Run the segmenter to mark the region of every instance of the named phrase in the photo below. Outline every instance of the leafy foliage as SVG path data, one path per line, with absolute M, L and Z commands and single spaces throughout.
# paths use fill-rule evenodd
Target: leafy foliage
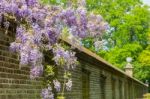
M 112 28 L 110 37 L 114 42 L 116 46 L 122 47 L 122 45 L 133 42 L 140 42 L 141 45 L 144 46 L 147 44 L 147 35 L 146 35 L 148 31 L 149 21 L 150 17 L 150 13 L 147 6 L 143 6 L 142 3 L 138 0 L 101 0 L 95 0 L 95 2 L 91 1 L 92 0 L 87 0 L 87 5 L 89 9 L 90 10 L 94 12 L 102 15 L 109 23 L 111 28 Z
M 144 66 L 149 66 L 150 68 L 150 46 L 149 46 L 144 50 L 142 51 L 138 58 L 138 61 Z
M 142 50 L 142 46 L 141 45 L 136 43 L 131 43 L 133 44 L 127 44 L 125 45 L 121 48 L 117 47 L 117 46 L 109 51 L 107 52 L 103 52 L 103 51 L 99 53 L 100 55 L 103 54 L 105 55 L 103 55 L 105 59 L 109 61 L 111 63 L 118 67 L 122 68 L 123 69 L 126 64 L 126 61 L 125 61 L 127 57 L 132 57 L 134 61 L 137 59 L 138 55 Z
M 149 47 L 150 41 L 150 32 L 149 34 L 150 26 L 150 14 L 149 7 L 142 4 L 143 3 L 139 0 L 93 0 L 95 1 L 87 0 L 87 6 L 88 10 L 94 12 L 92 13 L 101 14 L 104 18 L 110 25 L 110 29 L 100 40 L 105 39 L 103 40 L 107 40 L 108 45 L 103 45 L 107 47 L 107 49 L 103 49 L 98 51 L 96 51 L 94 44 L 95 41 L 90 38 L 91 39 L 86 39 L 82 42 L 86 47 L 95 52 L 102 57 L 114 65 L 122 69 L 126 64 L 126 57 L 130 57 L 134 58 L 132 63 L 134 67 L 134 76 L 139 79 L 145 81 L 146 79 L 150 79 L 149 63 L 150 57 L 149 56 L 150 51 Z

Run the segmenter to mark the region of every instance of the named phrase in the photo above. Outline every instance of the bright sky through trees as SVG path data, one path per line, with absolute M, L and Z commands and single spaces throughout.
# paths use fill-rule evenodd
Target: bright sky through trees
M 146 4 L 150 5 L 150 0 L 143 0 L 143 3 Z

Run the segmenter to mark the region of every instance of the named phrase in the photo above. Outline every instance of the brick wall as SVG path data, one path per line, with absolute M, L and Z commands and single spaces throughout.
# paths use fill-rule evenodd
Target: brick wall
M 27 67 L 22 67 L 20 70 L 18 63 L 19 65 L 18 57 L 16 53 L 12 53 L 9 51 L 9 47 L 10 41 L 11 43 L 13 39 L 12 38 L 7 36 L 3 34 L 5 32 L 0 31 L 0 99 L 40 99 L 40 90 L 42 86 L 42 82 L 39 80 L 30 80 L 29 75 L 29 68 Z
M 89 72 L 89 99 L 113 99 L 113 96 L 115 95 L 115 98 L 116 99 L 120 99 L 120 91 L 121 89 L 122 91 L 122 97 L 121 99 L 132 99 L 141 98 L 143 94 L 147 91 L 147 87 L 146 87 L 140 83 L 130 78 L 123 74 L 118 71 L 111 68 L 109 66 L 102 62 L 97 60 L 83 52 L 77 50 L 77 55 L 79 62 L 80 60 L 80 64 L 73 72 L 72 77 L 73 83 L 73 87 L 71 92 L 66 92 L 66 99 L 83 99 L 82 87 L 84 83 L 82 83 L 82 79 L 84 79 L 82 76 L 83 72 L 82 70 L 83 68 Z M 9 43 L 13 41 L 13 38 L 10 37 L 3 34 L 4 32 L 0 31 L 0 99 L 40 99 L 40 93 L 42 86 L 42 77 L 37 80 L 30 80 L 29 75 L 29 67 L 23 67 L 20 69 L 18 63 L 19 65 L 18 57 L 16 53 L 11 53 L 9 50 Z M 58 78 L 62 80 L 62 71 L 61 69 L 58 73 Z M 102 75 L 104 79 L 105 77 L 105 83 L 103 88 L 102 85 L 101 79 Z M 113 87 L 112 83 L 112 79 L 115 79 L 115 84 L 114 82 L 115 87 Z M 120 90 L 119 82 L 120 80 L 122 83 L 122 87 Z M 131 95 L 128 94 L 128 93 L 130 89 Z M 113 94 L 114 90 L 116 94 Z M 101 96 L 104 94 L 104 97 Z

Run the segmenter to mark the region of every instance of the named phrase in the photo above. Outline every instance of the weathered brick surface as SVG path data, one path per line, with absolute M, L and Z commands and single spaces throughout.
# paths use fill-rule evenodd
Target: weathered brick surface
M 66 99 L 83 99 L 83 88 L 84 83 L 82 83 L 83 79 L 83 72 L 82 70 L 83 68 L 89 72 L 89 98 L 87 99 L 132 99 L 141 98 L 143 94 L 147 91 L 146 87 L 140 83 L 130 78 L 123 74 L 118 71 L 111 68 L 107 65 L 95 59 L 83 52 L 77 51 L 77 56 L 80 62 L 80 64 L 73 72 L 72 77 L 73 83 L 73 87 L 71 92 L 66 92 Z M 9 43 L 14 39 L 10 37 L 3 34 L 3 32 L 0 32 L 0 99 L 40 99 L 40 93 L 42 86 L 42 77 L 37 80 L 30 80 L 29 75 L 29 67 L 23 67 L 20 69 L 18 63 L 19 65 L 19 62 L 17 54 L 9 51 Z M 59 70 L 58 75 L 57 75 L 60 80 L 62 80 L 62 74 L 63 74 L 62 70 Z M 119 82 L 123 82 L 120 85 Z M 102 81 L 105 80 L 104 82 Z
M 13 40 L 12 38 L 5 35 L 1 32 L 0 33 L 0 99 L 40 99 L 40 93 L 42 86 L 42 81 L 38 80 L 30 80 L 29 75 L 29 67 L 22 67 L 20 70 L 19 66 L 19 62 L 18 57 L 16 53 L 13 53 L 9 51 L 9 45 L 12 40 Z

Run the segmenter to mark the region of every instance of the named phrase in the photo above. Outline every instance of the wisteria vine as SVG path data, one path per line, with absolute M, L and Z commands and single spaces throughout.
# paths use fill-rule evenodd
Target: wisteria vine
M 92 13 L 88 13 L 86 9 L 83 7 L 74 8 L 72 7 L 64 8 L 60 6 L 44 5 L 41 4 L 40 1 L 36 0 L 0 0 L 0 20 L 1 24 L 4 17 L 3 23 L 3 27 L 4 26 L 6 30 L 8 30 L 10 25 L 9 20 L 10 17 L 14 19 L 14 20 L 17 24 L 16 31 L 16 37 L 15 41 L 10 44 L 10 49 L 11 51 L 19 53 L 20 59 L 20 66 L 25 65 L 29 65 L 31 68 L 30 73 L 30 77 L 31 79 L 35 79 L 43 74 L 43 51 L 47 51 L 52 50 L 53 54 L 54 54 L 54 58 L 53 58 L 57 66 L 62 66 L 65 71 L 66 74 L 68 70 L 69 71 L 75 69 L 76 65 L 78 64 L 77 59 L 74 52 L 65 50 L 59 43 L 58 45 L 58 40 L 60 37 L 64 28 L 68 29 L 70 35 L 73 35 L 74 38 L 81 39 L 88 37 L 93 37 L 93 38 L 101 36 L 103 32 L 107 30 L 109 26 L 108 25 L 103 19 L 100 15 L 96 15 Z M 49 84 L 48 87 L 42 90 L 42 95 L 41 95 L 43 99 L 53 99 L 54 97 L 51 86 Z M 68 78 L 64 85 L 68 91 L 71 90 L 72 83 L 71 78 Z M 61 86 L 60 82 L 56 79 L 57 80 L 53 80 L 54 86 L 54 87 L 58 92 L 61 90 Z

